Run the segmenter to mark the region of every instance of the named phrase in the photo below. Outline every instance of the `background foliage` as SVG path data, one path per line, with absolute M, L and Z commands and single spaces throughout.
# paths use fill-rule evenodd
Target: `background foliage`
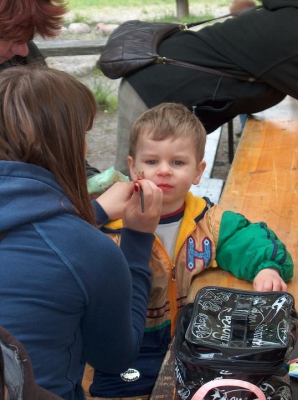
M 69 8 L 72 9 L 79 8 L 77 9 L 82 9 L 90 7 L 115 7 L 119 6 L 128 7 L 140 7 L 140 0 L 68 0 Z M 230 4 L 231 0 L 189 0 L 189 5 L 194 4 L 202 4 L 209 5 L 212 1 L 212 5 L 222 6 L 226 6 Z M 142 7 L 147 6 L 154 5 L 154 6 L 158 5 L 162 8 L 164 5 L 175 4 L 175 0 L 142 0 L 141 5 Z

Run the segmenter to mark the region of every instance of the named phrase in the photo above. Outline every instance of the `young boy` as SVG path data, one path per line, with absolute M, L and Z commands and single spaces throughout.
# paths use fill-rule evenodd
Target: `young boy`
M 137 181 L 140 174 L 152 181 L 163 191 L 162 217 L 156 231 L 156 238 L 153 248 L 150 263 L 152 274 L 152 286 L 147 315 L 146 329 L 138 358 L 129 370 L 120 375 L 110 375 L 95 371 L 90 391 L 90 395 L 105 398 L 124 398 L 147 399 L 152 389 L 175 328 L 178 312 L 185 304 L 193 279 L 205 269 L 211 267 L 219 267 L 234 274 L 237 278 L 252 281 L 256 291 L 287 290 L 285 282 L 293 277 L 293 262 L 284 245 L 264 223 L 251 223 L 242 215 L 223 210 L 219 205 L 213 205 L 209 199 L 195 197 L 189 191 L 192 184 L 198 184 L 206 165 L 203 159 L 206 139 L 206 132 L 199 120 L 182 104 L 165 103 L 148 110 L 137 119 L 131 130 L 128 163 L 132 180 Z M 122 221 L 111 221 L 104 229 L 119 244 Z M 146 197 L 143 206 L 146 208 Z

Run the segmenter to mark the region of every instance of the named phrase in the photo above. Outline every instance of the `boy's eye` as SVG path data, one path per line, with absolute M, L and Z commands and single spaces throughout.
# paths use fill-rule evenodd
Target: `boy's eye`
M 148 160 L 147 159 L 146 164 L 152 165 L 157 164 L 157 160 Z
M 172 164 L 177 165 L 184 165 L 184 162 L 182 161 L 176 160 L 172 162 L 174 163 Z

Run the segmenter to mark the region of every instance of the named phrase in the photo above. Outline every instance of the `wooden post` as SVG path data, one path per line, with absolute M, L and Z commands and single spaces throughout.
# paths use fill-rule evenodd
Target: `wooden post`
M 188 15 L 189 15 L 189 4 L 188 0 L 176 0 L 176 3 L 177 17 L 179 21 L 184 17 Z

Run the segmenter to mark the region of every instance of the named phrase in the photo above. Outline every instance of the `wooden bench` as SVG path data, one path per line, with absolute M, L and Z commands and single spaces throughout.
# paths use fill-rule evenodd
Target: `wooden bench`
M 107 41 L 102 39 L 103 40 L 97 39 L 99 40 L 48 40 L 40 41 L 36 40 L 34 41 L 43 56 L 44 57 L 65 56 L 88 55 L 97 54 L 99 55 L 102 51 Z
M 298 190 L 298 100 L 288 97 L 278 105 L 259 114 L 255 117 L 249 118 L 240 141 L 219 203 L 225 208 L 243 214 L 252 222 L 263 221 L 267 223 L 269 227 L 273 229 L 277 235 L 286 245 L 293 258 L 295 269 L 295 276 L 288 285 L 289 292 L 293 295 L 298 307 Z
M 288 97 L 283 102 L 272 108 L 249 118 L 241 138 L 219 203 L 225 208 L 243 214 L 253 222 L 265 221 L 285 244 L 292 255 L 295 267 L 295 276 L 288 285 L 288 290 L 294 297 L 298 308 L 298 163 L 298 101 Z M 151 396 L 149 400 L 180 400 L 176 392 L 175 383 L 173 341 L 165 358 Z M 218 269 L 205 271 L 200 277 L 200 287 L 214 285 L 252 290 L 252 284 L 237 279 L 227 272 Z M 298 384 L 297 380 L 292 380 L 293 399 L 298 399 Z M 292 357 L 298 357 L 298 343 Z M 192 300 L 195 295 L 196 290 L 189 294 Z

